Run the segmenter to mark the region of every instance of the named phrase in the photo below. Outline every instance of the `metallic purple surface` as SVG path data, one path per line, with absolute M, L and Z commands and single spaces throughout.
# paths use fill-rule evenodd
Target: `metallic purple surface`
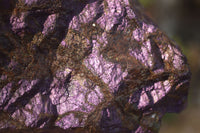
M 1 30 L 0 35 L 2 39 L 0 46 L 0 58 L 1 62 L 0 69 L 0 128 L 12 128 L 16 129 L 33 128 L 45 128 L 58 127 L 68 130 L 78 130 L 82 129 L 89 132 L 116 133 L 124 132 L 125 133 L 135 133 L 157 132 L 160 126 L 160 122 L 164 114 L 168 112 L 179 112 L 185 107 L 187 98 L 187 91 L 189 87 L 190 75 L 190 71 L 185 57 L 181 52 L 177 45 L 173 42 L 161 31 L 157 27 L 143 12 L 136 0 L 71 0 L 67 1 L 61 0 L 54 1 L 50 0 L 18 0 L 8 14 L 7 20 L 3 19 L 3 15 L 0 12 L 0 26 Z M 5 5 L 9 8 L 9 2 Z

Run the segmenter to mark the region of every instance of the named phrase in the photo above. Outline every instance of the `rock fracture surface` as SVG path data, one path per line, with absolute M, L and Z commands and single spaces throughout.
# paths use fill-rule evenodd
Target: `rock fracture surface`
M 185 57 L 177 45 L 166 36 L 145 14 L 139 3 L 135 0 L 1 0 L 0 3 L 0 132 L 19 132 L 38 131 L 80 133 L 155 133 L 159 131 L 161 120 L 164 114 L 170 112 L 179 112 L 184 108 L 186 104 L 190 78 L 190 70 Z

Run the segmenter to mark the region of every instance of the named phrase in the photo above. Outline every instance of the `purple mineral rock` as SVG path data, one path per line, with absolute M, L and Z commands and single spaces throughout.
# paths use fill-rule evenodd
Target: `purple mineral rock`
M 0 127 L 1 131 L 24 132 L 31 130 L 45 131 L 51 128 L 53 133 L 55 127 L 59 132 L 112 133 L 151 133 L 158 132 L 163 115 L 168 112 L 180 112 L 185 106 L 190 78 L 190 71 L 185 57 L 181 52 L 177 45 L 166 36 L 143 12 L 140 6 L 136 0 L 7 0 L 2 0 L 0 3 L 1 7 L 0 11 Z

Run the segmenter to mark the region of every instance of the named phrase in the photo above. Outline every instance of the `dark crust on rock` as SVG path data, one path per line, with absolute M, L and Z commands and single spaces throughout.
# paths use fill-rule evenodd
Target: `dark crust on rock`
M 0 5 L 4 5 L 0 10 L 0 132 L 67 132 L 74 133 L 78 132 L 87 133 L 129 133 L 133 132 L 142 133 L 158 132 L 161 120 L 163 115 L 168 112 L 180 112 L 186 105 L 188 91 L 190 78 L 190 70 L 186 58 L 176 44 L 172 41 L 161 31 L 157 27 L 144 13 L 137 0 L 117 0 L 113 1 L 107 0 L 28 0 L 21 1 L 7 0 L 1 0 Z

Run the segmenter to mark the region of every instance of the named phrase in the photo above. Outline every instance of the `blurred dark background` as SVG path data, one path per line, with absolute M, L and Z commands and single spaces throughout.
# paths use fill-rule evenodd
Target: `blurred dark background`
M 191 86 L 189 90 L 189 94 L 187 108 L 179 114 L 165 114 L 160 131 L 160 133 L 200 133 L 200 0 L 139 0 L 142 5 L 144 6 L 147 13 L 162 30 L 172 39 L 177 42 L 177 43 L 181 48 L 183 52 L 187 57 L 191 69 L 192 75 Z

